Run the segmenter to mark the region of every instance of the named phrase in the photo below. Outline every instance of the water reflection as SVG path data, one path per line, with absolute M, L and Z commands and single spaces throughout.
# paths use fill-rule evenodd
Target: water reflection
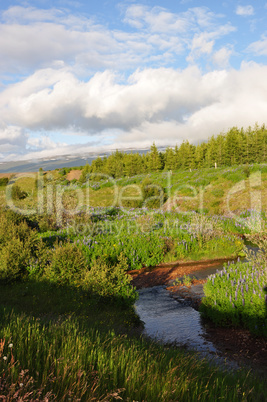
M 144 324 L 144 334 L 163 343 L 174 343 L 178 345 L 182 345 L 199 352 L 202 357 L 206 357 L 221 365 L 225 363 L 225 359 L 217 355 L 217 351 L 214 345 L 203 337 L 205 330 L 204 326 L 202 325 L 200 313 L 192 308 L 191 306 L 180 303 L 170 297 L 169 293 L 164 286 L 154 286 L 156 287 L 142 289 L 138 291 L 139 295 L 139 299 L 135 305 L 137 312 Z M 231 363 L 230 366 L 232 368 L 236 366 Z
M 182 304 L 172 299 L 164 286 L 155 286 L 157 287 L 143 289 L 139 290 L 139 299 L 136 303 L 136 309 L 141 319 L 145 324 L 145 332 L 147 335 L 165 343 L 171 342 L 175 342 L 179 344 L 187 345 L 188 347 L 196 349 L 199 351 L 217 352 L 212 343 L 204 340 L 202 336 L 204 332 L 203 326 L 201 324 L 200 314 L 190 306 Z

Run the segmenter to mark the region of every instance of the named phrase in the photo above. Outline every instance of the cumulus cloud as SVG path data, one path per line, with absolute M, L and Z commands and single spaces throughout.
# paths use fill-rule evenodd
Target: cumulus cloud
M 254 14 L 254 10 L 253 6 L 249 5 L 246 6 L 238 5 L 236 9 L 236 14 L 240 16 L 250 16 Z
M 2 84 L 0 94 L 0 158 L 33 158 L 91 151 L 101 152 L 117 148 L 134 147 L 138 148 L 149 147 L 153 141 L 162 146 L 179 144 L 185 139 L 197 142 L 235 125 L 243 126 L 265 122 L 267 101 L 266 67 L 255 64 L 244 64 L 240 70 L 230 69 L 229 60 L 235 49 L 230 43 L 222 44 L 222 39 L 236 30 L 223 16 L 212 12 L 206 7 L 194 7 L 180 13 L 172 13 L 162 7 L 150 7 L 138 4 L 133 4 L 121 7 L 126 29 L 110 29 L 93 19 L 72 15 L 68 11 L 55 8 L 42 10 L 31 7 L 14 6 L 3 12 L 0 21 L 0 75 L 14 74 L 13 84 Z M 263 37 L 246 48 L 248 52 L 263 55 L 267 54 L 267 39 Z M 210 68 L 207 73 L 200 68 L 202 59 Z
M 77 127 L 90 134 L 110 128 L 126 130 L 138 125 L 147 120 L 151 121 L 169 118 L 174 114 L 178 120 L 183 118 L 184 111 L 191 113 L 197 108 L 201 107 L 214 98 L 214 93 L 210 93 L 205 78 L 204 83 L 198 68 L 192 67 L 181 71 L 166 68 L 138 70 L 129 77 L 127 84 L 121 84 L 113 73 L 108 71 L 97 73 L 87 82 L 80 81 L 71 73 L 66 70 L 54 70 L 50 69 L 38 71 L 31 77 L 18 84 L 15 84 L 0 94 L 0 111 L 3 110 L 6 122 L 10 124 L 12 122 L 30 129 L 49 130 Z
M 195 34 L 192 41 L 191 46 L 190 44 L 191 51 L 187 59 L 188 61 L 193 62 L 204 54 L 207 55 L 211 55 L 213 51 L 215 40 L 235 30 L 235 28 L 230 25 L 226 25 L 218 28 L 217 30 L 209 32 L 203 32 L 199 34 Z M 211 58 L 216 61 L 216 56 Z
M 63 69 L 59 71 L 50 69 L 38 71 L 34 75 L 0 93 L 0 112 L 4 119 L 5 128 L 1 132 L 1 152 L 14 152 L 14 148 L 18 152 L 35 155 L 63 153 L 93 150 L 96 142 L 109 149 L 119 147 L 147 147 L 154 141 L 159 145 L 173 145 L 185 139 L 195 142 L 205 139 L 210 135 L 218 133 L 234 125 L 247 126 L 257 121 L 260 125 L 266 120 L 267 100 L 267 83 L 265 79 L 267 72 L 267 67 L 253 64 L 243 64 L 242 70 L 220 70 L 203 73 L 196 66 L 181 70 L 167 68 L 136 70 L 126 82 L 121 82 L 119 77 L 108 71 L 96 74 L 87 81 L 78 80 L 73 73 Z M 52 133 L 56 130 L 60 132 L 88 136 L 88 143 L 69 145 L 52 140 L 46 136 L 37 139 L 28 134 L 33 129 L 40 131 L 45 130 Z

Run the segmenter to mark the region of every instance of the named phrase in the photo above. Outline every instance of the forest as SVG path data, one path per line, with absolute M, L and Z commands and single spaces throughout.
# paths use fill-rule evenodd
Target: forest
M 260 128 L 256 123 L 254 128 L 249 127 L 246 129 L 234 127 L 230 129 L 227 133 L 222 133 L 216 136 L 212 136 L 207 142 L 203 142 L 197 145 L 190 144 L 188 140 L 184 141 L 180 146 L 177 145 L 173 148 L 169 147 L 164 151 L 159 151 L 154 143 L 151 147 L 150 152 L 145 154 L 121 152 L 117 150 L 108 157 L 99 157 L 92 161 L 91 165 L 86 165 L 83 169 L 83 174 L 80 180 L 82 182 L 86 180 L 86 174 L 91 173 L 102 173 L 116 178 L 124 176 L 133 176 L 137 174 L 151 172 L 158 172 L 164 170 L 171 170 L 205 168 L 217 166 L 231 166 L 266 162 L 267 150 L 267 128 L 263 124 Z

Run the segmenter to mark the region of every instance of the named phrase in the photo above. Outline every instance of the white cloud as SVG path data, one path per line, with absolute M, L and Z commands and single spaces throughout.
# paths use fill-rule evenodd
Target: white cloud
M 256 121 L 260 124 L 266 121 L 267 99 L 267 67 L 249 63 L 243 64 L 241 70 L 218 70 L 203 74 L 197 67 L 190 67 L 184 70 L 166 68 L 137 70 L 126 82 L 121 83 L 119 77 L 108 71 L 96 74 L 87 81 L 80 81 L 67 69 L 59 70 L 48 69 L 39 71 L 30 77 L 0 93 L 0 114 L 3 120 L 2 127 L 0 152 L 23 154 L 28 156 L 65 154 L 73 152 L 81 152 L 92 151 L 98 142 L 98 149 L 115 149 L 119 147 L 140 147 L 149 146 L 154 140 L 159 145 L 180 143 L 184 138 L 194 142 L 199 141 L 236 125 L 243 126 L 253 125 Z M 49 134 L 55 131 L 61 132 L 61 136 L 76 133 L 76 142 L 72 136 L 73 145 L 67 145 L 64 141 L 51 140 Z M 33 130 L 47 132 L 48 136 L 37 139 L 29 134 Z M 77 144 L 77 133 L 88 137 L 88 144 Z M 228 49 L 221 49 L 221 55 L 217 55 L 217 60 L 225 60 Z
M 254 10 L 253 6 L 249 5 L 245 6 L 238 5 L 236 9 L 236 14 L 240 16 L 250 16 L 254 14 Z
M 136 28 L 140 29 L 145 27 L 152 32 L 162 32 L 169 33 L 173 31 L 179 33 L 184 33 L 189 28 L 190 20 L 189 22 L 186 13 L 177 14 L 166 11 L 164 8 L 156 6 L 151 9 L 149 7 L 141 5 L 131 5 L 126 9 L 124 21 L 128 24 Z
M 219 68 L 225 68 L 229 66 L 229 58 L 231 57 L 232 53 L 233 52 L 231 48 L 227 47 L 223 46 L 225 47 L 220 48 L 218 51 L 214 52 L 213 57 L 212 55 L 213 63 Z
M 202 37 L 208 38 L 198 46 L 192 60 L 204 56 L 214 49 L 218 39 L 232 32 L 235 28 L 228 23 L 222 23 L 222 16 L 214 13 L 205 7 L 189 8 L 186 12 L 178 13 L 172 13 L 161 7 L 154 7 L 150 8 L 143 5 L 130 5 L 123 10 L 125 23 L 129 24 L 133 27 L 133 31 L 114 29 L 99 24 L 93 19 L 73 15 L 64 10 L 54 8 L 48 10 L 31 7 L 14 6 L 3 12 L 0 21 L 0 78 L 15 74 L 30 75 L 35 71 L 43 68 L 59 66 L 71 66 L 77 75 L 88 77 L 96 71 L 108 69 L 119 70 L 130 70 L 151 64 L 155 67 L 162 66 L 175 61 L 177 57 L 182 56 L 184 60 L 187 54 L 195 47 L 195 42 Z
M 187 59 L 188 61 L 193 62 L 197 59 L 203 55 L 211 55 L 213 51 L 214 45 L 216 40 L 225 35 L 236 29 L 230 25 L 223 25 L 225 26 L 218 27 L 216 31 L 207 32 L 203 32 L 199 34 L 195 34 L 192 41 L 191 46 L 190 44 L 191 51 Z
M 25 149 L 27 142 L 28 137 L 27 135 L 22 128 L 17 126 L 11 125 L 5 125 L 3 122 L 0 127 L 0 150 L 2 155 L 6 153 L 9 154 L 14 152 L 20 154 L 20 153 L 25 151 Z
M 124 21 L 127 25 L 126 30 L 111 29 L 89 18 L 75 16 L 59 9 L 41 10 L 31 7 L 12 7 L 2 13 L 0 27 L 0 76 L 16 73 L 13 84 L 0 86 L 0 159 L 4 154 L 14 158 L 40 157 L 96 150 L 113 149 L 126 146 L 139 147 L 150 146 L 154 139 L 158 145 L 175 144 L 187 139 L 193 142 L 201 140 L 235 125 L 246 126 L 264 122 L 266 118 L 267 98 L 266 67 L 255 64 L 243 64 L 241 70 L 231 70 L 228 62 L 235 48 L 230 44 L 223 44 L 222 39 L 236 30 L 223 16 L 212 12 L 206 7 L 190 8 L 184 13 L 172 13 L 164 8 L 133 4 L 123 9 Z M 267 38 L 263 37 L 248 47 L 246 51 L 260 55 L 267 55 Z M 203 61 L 209 66 L 214 66 L 219 69 L 205 73 L 198 66 Z M 191 64 L 185 69 L 186 60 Z M 179 65 L 181 69 L 171 67 Z
M 250 53 L 254 53 L 255 55 L 262 56 L 266 56 L 267 54 L 267 37 L 263 36 L 261 40 L 252 43 L 247 47 L 246 51 Z
M 67 146 L 67 144 L 53 141 L 48 135 L 41 135 L 38 137 L 30 137 L 27 142 L 27 146 L 35 150 L 36 152 L 36 150 L 41 151 L 39 150 L 44 150 L 49 151 L 47 150 L 55 149 L 57 150 L 63 147 Z
M 191 30 L 195 32 L 199 29 L 213 29 L 218 26 L 218 21 L 224 16 L 212 12 L 206 6 L 189 8 L 187 11 L 179 13 L 173 13 L 166 10 L 165 8 L 156 6 L 150 8 L 147 6 L 136 4 L 126 7 L 124 22 L 138 29 L 145 28 L 151 32 L 158 32 L 171 34 L 172 33 L 183 34 Z
M 151 121 L 164 118 L 165 113 L 172 115 L 175 110 L 176 118 L 182 118 L 179 109 L 191 112 L 212 98 L 201 84 L 201 74 L 197 68 L 189 68 L 183 71 L 162 68 L 137 71 L 129 77 L 127 84 L 116 83 L 116 77 L 112 72 L 97 73 L 87 82 L 79 81 L 73 74 L 66 70 L 56 70 L 48 69 L 39 71 L 29 78 L 20 83 L 14 85 L 0 94 L 0 111 L 2 110 L 8 125 L 12 122 L 32 130 L 35 129 L 54 130 L 59 128 L 66 129 L 74 126 L 86 130 L 89 134 L 109 128 L 126 129 L 136 126 L 147 120 Z M 194 96 L 190 95 L 189 87 L 194 92 Z

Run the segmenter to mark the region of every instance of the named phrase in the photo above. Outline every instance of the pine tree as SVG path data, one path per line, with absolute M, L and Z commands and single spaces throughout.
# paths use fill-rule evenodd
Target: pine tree
M 153 172 L 157 172 L 161 170 L 162 168 L 162 161 L 159 153 L 155 144 L 154 142 L 150 149 L 150 153 L 148 154 L 148 158 L 147 163 L 148 161 L 148 167 L 149 171 Z
M 88 174 L 89 175 L 91 171 L 91 167 L 88 163 L 88 161 L 84 167 L 83 167 L 81 175 L 79 180 L 81 183 L 85 183 L 88 178 Z

